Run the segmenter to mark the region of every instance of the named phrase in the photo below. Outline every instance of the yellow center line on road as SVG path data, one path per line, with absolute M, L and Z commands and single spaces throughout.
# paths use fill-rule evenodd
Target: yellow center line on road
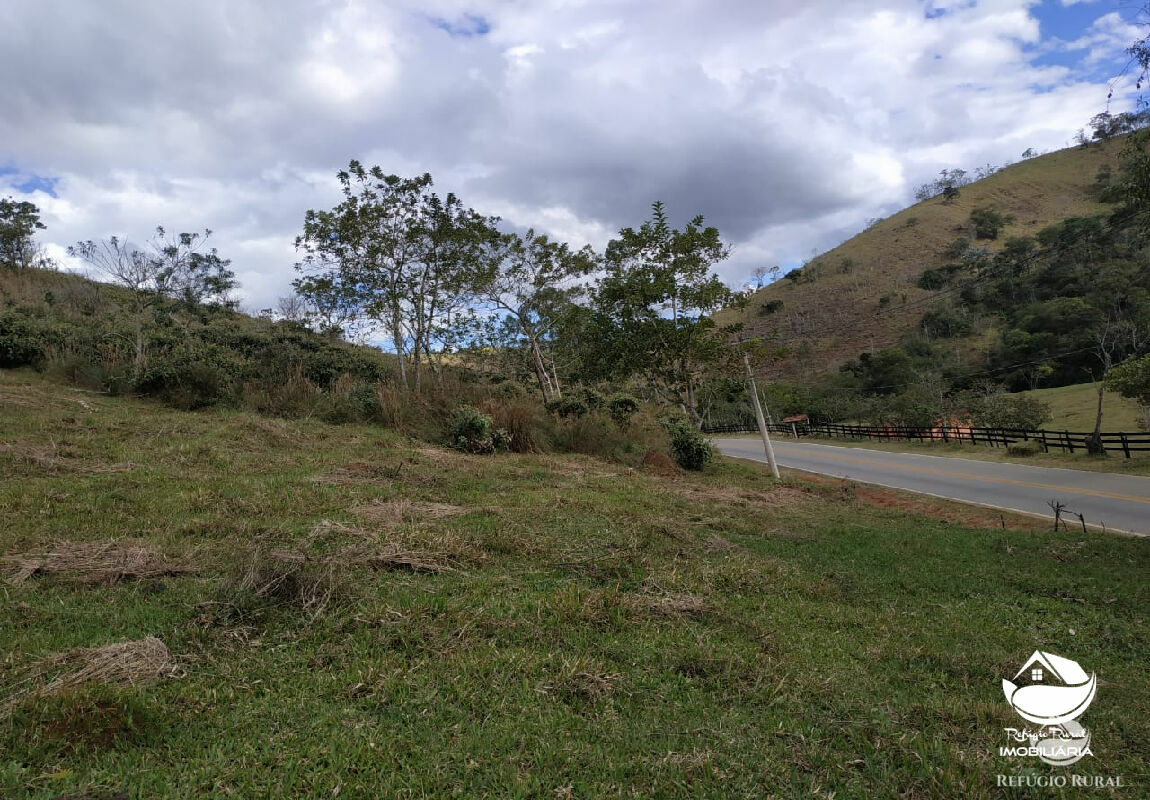
M 792 448 L 784 444 L 776 444 L 775 449 L 780 452 L 810 458 L 840 462 L 847 462 L 876 467 L 880 467 L 918 474 L 927 474 L 937 476 L 1032 488 L 1046 489 L 1054 491 L 1150 504 L 1150 497 L 1122 494 L 1097 490 L 1045 484 L 1025 481 L 934 469 L 922 466 L 911 466 L 846 455 L 833 455 Z

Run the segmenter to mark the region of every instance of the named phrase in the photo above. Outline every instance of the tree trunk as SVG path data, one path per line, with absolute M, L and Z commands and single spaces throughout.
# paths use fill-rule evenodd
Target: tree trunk
M 392 337 L 396 352 L 399 376 L 399 381 L 404 391 L 407 391 L 408 387 L 404 354 L 403 349 L 403 335 L 398 308 L 393 308 L 392 313 Z
M 529 344 L 532 356 L 533 364 L 543 397 L 545 403 L 550 402 L 553 398 L 553 388 L 536 338 L 532 336 L 529 340 Z
M 1095 426 L 1092 435 L 1088 438 L 1086 443 L 1088 452 L 1094 455 L 1105 455 L 1106 453 L 1101 437 L 1101 432 L 1103 417 L 1104 381 L 1100 381 L 1098 385 L 1098 394 L 1096 418 Z
M 555 398 L 558 399 L 562 396 L 562 392 L 557 372 L 554 355 L 554 349 L 551 350 L 551 379 Z

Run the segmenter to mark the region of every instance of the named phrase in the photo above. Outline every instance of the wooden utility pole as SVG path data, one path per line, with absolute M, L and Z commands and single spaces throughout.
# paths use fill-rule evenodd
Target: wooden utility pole
M 748 354 L 744 351 L 743 359 L 751 397 L 756 417 L 757 424 L 763 443 L 768 464 L 774 479 L 781 477 L 775 460 L 772 446 L 758 395 L 757 389 L 751 368 Z

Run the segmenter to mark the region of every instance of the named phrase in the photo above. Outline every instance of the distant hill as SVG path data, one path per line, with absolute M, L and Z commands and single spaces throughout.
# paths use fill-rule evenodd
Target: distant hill
M 796 279 L 781 278 L 750 297 L 745 310 L 721 312 L 717 317 L 721 322 L 743 321 L 747 335 L 776 337 L 777 343 L 790 348 L 794 356 L 770 368 L 770 377 L 805 381 L 827 373 L 866 350 L 897 344 L 902 335 L 914 329 L 937 293 L 917 286 L 923 271 L 956 261 L 945 250 L 958 238 L 971 236 L 970 215 L 974 209 L 988 207 L 1014 218 L 993 241 L 979 240 L 972 244 L 995 251 L 1011 236 L 1032 236 L 1045 227 L 1069 217 L 1100 213 L 1109 207 L 1096 201 L 1091 191 L 1101 166 L 1108 165 L 1116 172 L 1122 139 L 1105 143 L 1066 149 L 1015 163 L 986 178 L 962 187 L 957 198 L 949 202 L 940 196 L 916 204 L 877 223 L 837 247 L 808 261 Z M 962 341 L 971 361 L 983 360 L 994 332 L 984 330 L 982 334 Z

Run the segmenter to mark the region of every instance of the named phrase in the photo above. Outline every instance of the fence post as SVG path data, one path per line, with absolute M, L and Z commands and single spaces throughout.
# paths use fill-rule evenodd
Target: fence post
M 1120 433 L 1121 438 L 1121 442 L 1125 458 L 1129 459 L 1131 457 L 1130 454 L 1129 443 L 1125 432 Z
M 1040 431 L 1041 435 L 1041 445 L 1045 454 L 1049 452 L 1046 440 L 1046 433 L 1045 429 Z
M 1069 453 L 1073 454 L 1074 450 L 1074 446 L 1070 436 L 1070 433 L 1067 429 L 1064 433 Z

